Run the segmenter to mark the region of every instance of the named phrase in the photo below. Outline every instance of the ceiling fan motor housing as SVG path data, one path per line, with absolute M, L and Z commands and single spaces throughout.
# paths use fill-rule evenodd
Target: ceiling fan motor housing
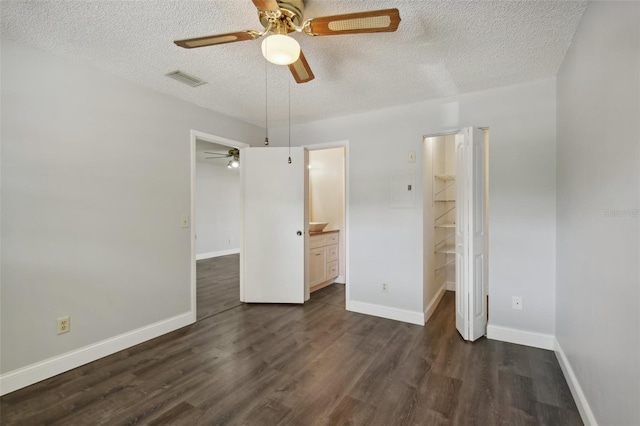
M 299 27 L 303 24 L 304 8 L 304 0 L 277 0 L 280 11 L 287 19 L 283 19 L 282 21 L 287 23 L 287 32 L 296 31 L 288 25 L 289 21 L 295 26 Z M 269 12 L 259 10 L 259 18 L 262 25 L 266 28 L 269 24 Z

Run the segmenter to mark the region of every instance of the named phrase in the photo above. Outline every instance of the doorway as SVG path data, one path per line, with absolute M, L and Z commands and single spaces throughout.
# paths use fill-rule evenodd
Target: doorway
M 488 300 L 488 129 L 466 128 L 458 132 L 427 136 L 423 139 L 424 237 L 424 293 L 425 323 L 429 318 L 447 290 L 455 292 L 456 307 L 455 312 L 457 328 L 463 339 L 473 341 L 486 334 Z
M 239 259 L 241 232 L 240 174 L 238 168 L 233 167 L 234 156 L 229 154 L 230 150 L 242 148 L 248 145 L 242 143 L 199 132 L 192 131 L 191 140 L 192 153 L 191 172 L 191 211 L 192 309 L 196 322 L 203 319 L 240 305 L 239 288 Z
M 309 211 L 310 221 L 308 262 L 310 291 L 313 293 L 325 287 L 346 285 L 346 221 L 345 146 L 321 148 L 309 151 Z M 346 292 L 342 289 L 335 292 Z M 323 294 L 332 291 L 327 289 Z

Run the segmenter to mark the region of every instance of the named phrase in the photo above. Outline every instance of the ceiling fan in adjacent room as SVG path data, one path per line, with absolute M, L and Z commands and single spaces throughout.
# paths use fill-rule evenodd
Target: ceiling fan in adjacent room
M 268 35 L 262 43 L 262 52 L 265 58 L 274 64 L 287 65 L 297 83 L 303 83 L 313 80 L 314 76 L 297 41 L 287 34 L 291 32 L 302 32 L 311 36 L 320 36 L 382 32 L 392 32 L 397 29 L 400 21 L 399 10 L 394 8 L 320 17 L 303 20 L 304 0 L 252 0 L 258 11 L 258 17 L 265 30 L 261 31 L 249 30 L 178 40 L 173 43 L 184 48 L 195 48 L 256 39 L 264 35 Z
M 227 153 L 223 153 L 204 151 L 204 154 L 210 155 L 209 157 L 205 157 L 205 159 L 212 159 L 231 158 L 226 166 L 229 168 L 237 168 L 240 166 L 239 157 L 240 153 L 238 148 L 231 148 Z

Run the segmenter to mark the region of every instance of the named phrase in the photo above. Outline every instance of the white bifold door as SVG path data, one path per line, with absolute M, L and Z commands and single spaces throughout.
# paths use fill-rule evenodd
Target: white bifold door
M 456 157 L 456 227 L 455 243 L 456 251 L 456 326 L 463 339 L 473 341 L 486 334 L 487 320 L 488 239 L 487 228 L 487 193 L 488 179 L 487 160 L 488 148 L 484 131 L 476 128 L 466 128 L 456 135 L 455 145 Z
M 308 280 L 306 270 L 308 231 L 308 153 L 304 148 L 252 147 L 242 149 L 240 154 L 242 199 L 243 231 L 240 260 L 240 300 L 247 303 L 302 303 L 309 298 Z M 287 161 L 290 155 L 291 163 Z

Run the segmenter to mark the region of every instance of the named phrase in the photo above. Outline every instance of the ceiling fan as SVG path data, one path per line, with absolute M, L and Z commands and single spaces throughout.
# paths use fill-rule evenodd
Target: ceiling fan
M 262 43 L 262 52 L 266 59 L 273 63 L 281 65 L 288 65 L 291 72 L 297 83 L 305 83 L 315 78 L 296 40 L 287 34 L 291 32 L 302 32 L 311 36 L 319 36 L 396 31 L 401 20 L 398 9 L 391 9 L 377 10 L 330 16 L 319 17 L 303 20 L 304 0 L 252 0 L 257 9 L 260 22 L 265 29 L 261 31 L 249 30 L 173 41 L 176 45 L 188 49 L 256 39 L 264 35 L 271 33 Z
M 205 157 L 205 159 L 212 159 L 231 158 L 228 164 L 228 168 L 239 168 L 240 164 L 239 160 L 240 152 L 238 148 L 231 148 L 227 153 L 223 153 L 213 152 L 204 151 L 204 153 L 212 156 L 208 157 Z

